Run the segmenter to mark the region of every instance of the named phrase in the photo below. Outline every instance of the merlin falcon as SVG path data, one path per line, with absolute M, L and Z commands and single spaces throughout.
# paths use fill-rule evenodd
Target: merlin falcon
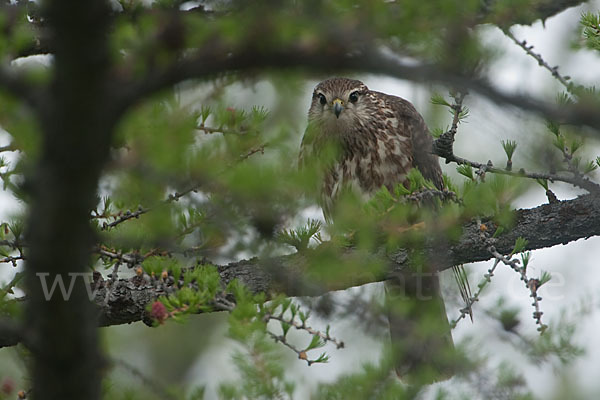
M 437 157 L 432 154 L 432 138 L 424 120 L 411 103 L 401 98 L 368 89 L 366 85 L 357 80 L 342 78 L 332 78 L 321 82 L 315 87 L 308 113 L 308 126 L 302 141 L 300 153 L 300 166 L 317 161 L 324 156 L 321 152 L 329 145 L 334 144 L 340 149 L 323 164 L 320 185 L 320 203 L 327 221 L 334 219 L 335 203 L 343 190 L 350 190 L 366 201 L 384 186 L 392 193 L 395 186 L 406 183 L 408 172 L 415 167 L 441 191 L 444 187 L 441 170 Z M 426 381 L 433 381 L 447 378 L 452 375 L 452 357 L 454 346 L 436 273 L 418 275 L 408 271 L 386 283 L 386 297 L 393 300 L 392 304 L 399 303 L 400 307 L 390 306 L 388 314 L 396 374 L 402 378 L 411 379 L 415 376 L 427 376 Z

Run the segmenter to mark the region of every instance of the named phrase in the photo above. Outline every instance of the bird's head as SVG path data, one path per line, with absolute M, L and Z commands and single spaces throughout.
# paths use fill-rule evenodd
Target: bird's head
M 342 78 L 332 78 L 321 82 L 315 87 L 309 112 L 309 121 L 316 123 L 328 131 L 343 131 L 355 124 L 360 122 L 360 120 L 369 117 L 368 105 L 370 100 L 367 95 L 369 91 L 366 85 L 357 80 Z

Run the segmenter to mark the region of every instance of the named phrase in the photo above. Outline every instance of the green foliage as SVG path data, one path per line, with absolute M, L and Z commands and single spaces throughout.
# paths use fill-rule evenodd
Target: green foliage
M 539 286 L 541 286 L 548 282 L 552 279 L 552 274 L 546 271 L 542 271 L 541 275 L 539 279 Z M 523 260 L 525 266 L 525 259 L 524 261 Z M 528 252 L 527 254 L 529 254 Z
M 582 35 L 584 40 L 584 45 L 591 50 L 600 51 L 600 13 L 587 12 L 582 14 L 580 19 L 580 23 L 583 27 Z
M 309 359 L 307 352 L 322 348 L 327 340 L 334 340 L 329 333 L 329 327 L 324 335 L 306 325 L 309 315 L 301 310 L 291 299 L 280 296 L 265 304 L 263 295 L 253 296 L 240 284 L 234 281 L 227 289 L 234 294 L 237 302 L 236 307 L 231 311 L 229 319 L 229 334 L 231 338 L 237 341 L 244 347 L 244 351 L 235 351 L 233 358 L 234 362 L 242 378 L 241 384 L 226 383 L 220 386 L 219 391 L 221 398 L 232 399 L 258 398 L 262 399 L 281 398 L 291 398 L 295 389 L 295 385 L 285 377 L 285 369 L 282 365 L 279 353 L 281 349 L 274 344 L 271 338 L 284 344 L 295 351 L 300 359 L 307 361 L 309 365 L 316 363 L 326 363 L 330 357 L 325 353 L 321 353 L 316 359 Z M 305 348 L 297 348 L 289 342 L 287 337 L 291 327 L 300 330 L 305 330 L 312 338 Z M 278 322 L 282 333 L 280 337 L 268 331 L 266 323 L 271 320 Z
M 27 11 L 24 7 L 12 12 L 3 12 L 0 16 L 0 29 L 3 33 L 2 37 L 0 40 L 0 54 L 13 58 L 24 50 L 25 50 L 35 42 L 36 36 L 32 25 L 24 23 L 14 23 L 17 21 L 26 21 L 28 17 Z
M 583 169 L 583 173 L 586 174 L 588 174 L 594 171 L 598 168 L 597 162 L 594 160 L 589 160 L 585 165 Z
M 435 189 L 435 185 L 430 181 L 425 179 L 421 173 L 417 168 L 413 168 L 407 173 L 407 178 L 409 183 L 408 188 L 409 193 L 414 193 L 419 190 L 424 189 Z M 399 187 L 400 185 L 395 186 Z
M 536 179 L 536 182 L 542 186 L 546 191 L 549 190 L 548 181 L 547 179 Z
M 501 389 L 503 393 L 510 393 L 508 397 L 517 400 L 533 400 L 534 398 L 533 394 L 527 390 L 527 384 L 525 379 L 519 371 L 515 370 L 514 366 L 507 362 L 503 362 L 498 368 L 496 386 Z
M 531 258 L 531 252 L 524 252 L 520 254 L 522 255 L 521 256 L 522 267 L 525 271 L 526 270 L 528 265 Z M 526 242 L 525 245 L 521 245 L 523 248 L 526 247 Z M 517 246 L 517 244 L 515 244 L 515 249 Z M 521 239 L 521 237 L 517 238 L 520 239 Z
M 574 343 L 577 325 L 574 316 L 568 316 L 563 312 L 558 320 L 550 324 L 550 326 L 543 335 L 536 335 L 531 341 L 527 341 L 527 345 L 523 346 L 526 353 L 533 361 L 538 363 L 550 359 L 557 360 L 561 369 L 570 364 L 583 354 L 584 350 L 578 345 Z
M 173 258 L 165 257 L 153 257 L 143 260 L 142 267 L 148 275 L 160 275 L 163 271 L 172 272 L 179 271 L 181 270 L 181 266 L 178 260 Z
M 157 270 L 162 267 L 160 274 L 163 281 L 167 281 L 169 276 L 166 272 L 171 270 L 176 283 L 182 275 L 183 281 L 179 288 L 167 296 L 160 297 L 159 300 L 166 308 L 169 316 L 159 315 L 152 309 L 153 305 L 149 305 L 150 315 L 155 317 L 156 322 L 161 323 L 167 318 L 171 319 L 178 322 L 184 322 L 187 315 L 200 313 L 214 311 L 215 307 L 214 302 L 220 288 L 220 276 L 216 268 L 210 265 L 204 266 L 199 266 L 190 270 L 181 271 L 177 264 L 167 263 L 163 260 L 156 258 L 146 259 L 144 268 L 150 270 Z M 156 274 L 151 271 L 150 275 Z
M 568 134 L 565 133 L 560 124 L 549 120 L 546 125 L 549 130 L 554 134 L 554 139 L 552 143 L 561 153 L 567 165 L 567 169 L 573 172 L 584 174 L 589 174 L 597 169 L 598 165 L 598 159 L 584 162 L 580 156 L 575 157 L 574 155 L 584 144 L 583 140 L 576 134 L 567 132 Z M 559 96 L 558 102 L 572 104 L 572 99 L 563 96 Z M 548 189 L 547 182 L 543 184 L 543 181 L 538 179 L 538 181 L 547 191 Z
M 402 184 L 400 183 L 394 186 L 393 194 L 384 186 L 373 195 L 372 199 L 365 203 L 364 209 L 369 213 L 373 213 L 376 215 L 384 214 L 389 212 L 398 205 L 400 205 L 409 199 L 407 196 L 429 189 L 436 190 L 435 185 L 430 181 L 424 178 L 419 169 L 412 168 L 406 176 L 406 183 Z
M 510 255 L 512 255 L 523 252 L 526 249 L 528 242 L 525 238 L 521 237 L 519 237 L 515 240 L 515 244 L 512 251 Z
M 439 93 L 434 93 L 431 97 L 430 102 L 435 105 L 440 105 L 448 107 L 451 107 L 451 104 L 446 100 L 444 96 Z
M 332 383 L 323 384 L 319 385 L 315 398 L 338 400 L 347 399 L 351 400 L 354 399 L 358 400 L 371 398 L 384 399 L 408 399 L 413 398 L 414 394 L 418 392 L 419 387 L 411 388 L 403 385 L 389 372 L 391 365 L 391 358 L 385 357 L 379 365 L 365 364 L 360 372 L 344 376 Z
M 560 124 L 559 124 L 554 121 L 547 121 L 546 125 L 549 131 L 553 133 L 554 135 L 559 136 L 560 134 Z
M 139 83 L 200 49 L 199 65 L 209 70 L 198 82 L 190 80 L 131 107 L 117 126 L 110 158 L 98 188 L 100 198 L 90 217 L 101 248 L 116 255 L 100 259 L 106 268 L 133 267 L 139 279 L 163 287 L 166 294 L 147 309 L 159 316 L 157 324 L 169 319 L 184 321 L 189 315 L 217 310 L 229 310 L 229 336 L 243 348 L 233 357 L 241 378 L 220 388 L 221 398 L 292 398 L 295 388 L 279 355 L 282 349 L 296 351 L 300 359 L 310 364 L 327 362 L 330 356 L 322 350 L 332 340 L 328 326 L 325 333 L 307 329 L 310 313 L 282 295 L 252 294 L 237 280 L 222 288 L 218 271 L 205 260 L 276 256 L 294 246 L 307 261 L 299 276 L 309 284 L 329 288 L 345 287 L 345 279 L 363 275 L 379 281 L 385 277 L 387 262 L 372 255 L 383 247 L 391 251 L 405 245 L 417 250 L 431 238 L 443 237 L 451 242 L 461 235 L 461 223 L 472 217 L 492 216 L 498 225 L 494 238 L 509 230 L 513 221 L 512 202 L 522 192 L 517 180 L 483 173 L 466 164 L 456 168 L 467 180 L 459 187 L 444 176 L 446 187 L 456 195 L 453 202 L 441 200 L 440 192 L 415 169 L 408 173 L 406 182 L 390 189 L 383 187 L 366 203 L 354 193 L 342 193 L 335 209 L 335 224 L 326 227 L 312 218 L 299 228 L 280 230 L 316 199 L 319 168 L 310 160 L 297 171 L 297 146 L 305 124 L 306 103 L 299 106 L 299 94 L 305 92 L 306 71 L 257 69 L 247 73 L 231 69 L 210 71 L 210 65 L 238 54 L 260 57 L 272 50 L 310 50 L 336 60 L 336 41 L 375 38 L 379 46 L 434 65 L 449 74 L 476 75 L 475 71 L 484 70 L 496 49 L 483 47 L 473 21 L 504 23 L 530 17 L 537 5 L 525 0 L 497 1 L 490 5 L 477 0 L 449 0 L 389 2 L 315 1 L 200 2 L 198 9 L 177 18 L 171 8 L 181 6 L 180 0 L 158 0 L 149 8 L 143 1 L 118 0 L 124 12 L 113 12 L 114 24 L 108 34 L 112 77 Z M 22 181 L 38 158 L 41 139 L 39 122 L 31 111 L 37 107 L 0 92 L 0 125 L 10 133 L 11 142 L 20 153 L 15 164 L 0 156 L 0 174 L 4 187 L 24 199 L 33 181 Z M 363 371 L 318 388 L 318 398 L 414 398 L 419 388 L 403 387 L 390 373 L 392 362 L 385 357 L 380 365 L 363 367 Z M 21 7 L 13 15 L 0 13 L 0 56 L 9 61 L 39 42 L 36 9 Z M 584 144 L 575 128 L 548 121 L 556 148 L 586 175 L 600 166 L 600 158 L 586 163 Z M 25 242 L 23 222 L 0 223 L 0 256 L 9 261 L 22 254 L 15 242 Z M 563 339 L 540 341 L 532 351 L 533 359 L 557 352 L 563 360 L 577 354 L 566 332 Z M 21 288 L 22 272 L 16 272 L 0 289 L 0 313 L 18 315 L 14 289 Z M 580 18 L 586 47 L 599 51 L 599 14 L 586 13 Z M 47 92 L 57 66 L 22 70 L 24 80 Z M 594 89 L 570 85 L 569 92 L 558 95 L 558 104 L 569 106 L 598 97 Z M 512 388 L 523 384 L 516 375 L 500 371 L 499 384 Z M 327 164 L 344 149 L 324 145 L 321 162 Z M 430 103 L 443 106 L 454 116 L 456 109 L 444 96 L 434 93 Z M 507 310 L 501 316 L 505 330 L 514 330 L 519 320 Z M 517 142 L 501 141 L 508 160 L 512 160 Z M 292 342 L 290 333 L 297 329 L 307 336 L 301 346 Z M 519 237 L 511 254 L 525 251 L 526 241 Z M 530 252 L 521 253 L 522 268 L 528 268 Z M 463 107 L 457 116 L 459 123 L 467 117 L 470 109 Z M 139 398 L 132 390 L 122 392 L 120 398 Z M 286 66 L 290 60 L 273 57 L 273 64 Z M 540 287 L 551 278 L 545 271 L 539 279 Z M 359 255 L 346 255 L 348 246 L 359 251 Z M 204 398 L 202 388 L 188 398 Z M 323 229 L 331 236 L 331 242 L 323 242 Z M 222 60 L 212 49 L 225 49 Z M 435 137 L 449 130 L 432 129 Z M 547 180 L 537 181 L 548 191 Z
M 309 219 L 308 223 L 304 226 L 296 229 L 290 230 L 285 229 L 278 234 L 278 240 L 294 247 L 299 251 L 306 249 L 308 247 L 310 240 L 314 238 L 320 244 L 322 241 L 320 234 L 322 226 L 322 222 L 317 220 Z
M 232 358 L 242 378 L 234 383 L 222 384 L 219 388 L 219 396 L 223 399 L 271 399 L 275 398 L 286 399 L 291 399 L 295 388 L 294 382 L 285 379 L 285 370 L 281 365 L 276 346 L 262 335 L 246 338 L 242 344 L 246 347 L 246 352 L 236 351 Z
M 458 187 L 447 174 L 443 174 L 443 178 L 444 186 L 445 187 L 450 191 L 456 193 L 458 192 Z
M 561 106 L 569 106 L 574 104 L 574 101 L 570 94 L 566 92 L 561 92 L 557 94 L 556 99 L 556 103 Z
M 469 116 L 470 110 L 468 107 L 464 106 L 462 106 L 460 111 L 458 114 L 458 121 L 461 122 L 462 122 Z
M 565 137 L 561 135 L 557 135 L 554 140 L 553 143 L 553 144 L 558 150 L 562 152 L 565 151 L 566 143 Z
M 496 223 L 507 228 L 512 226 L 514 217 L 511 204 L 514 199 L 520 194 L 523 189 L 522 182 L 515 178 L 502 175 L 493 175 L 483 182 L 479 182 L 472 180 L 465 181 L 464 186 L 460 195 L 463 201 L 465 217 L 472 216 L 488 216 L 493 217 Z
M 468 178 L 473 181 L 475 180 L 473 169 L 470 165 L 466 164 L 462 164 L 456 167 L 458 173 Z
M 435 105 L 439 105 L 444 106 L 448 108 L 448 112 L 454 117 L 457 111 L 457 105 L 450 103 L 446 100 L 444 96 L 438 93 L 434 93 L 431 98 L 431 103 Z M 456 116 L 459 123 L 464 121 L 469 115 L 470 110 L 462 104 L 460 110 Z M 434 136 L 439 137 L 444 131 L 440 133 L 438 129 Z M 456 97 L 458 94 L 451 92 L 452 97 Z M 448 129 L 444 130 L 447 131 Z
M 432 135 L 436 140 L 438 138 L 449 129 L 448 127 L 444 128 L 439 127 L 435 127 L 430 130 L 430 131 Z
M 498 319 L 502 326 L 505 331 L 514 331 L 516 327 L 520 324 L 520 319 L 518 318 L 519 310 L 515 308 L 502 308 L 499 313 Z
M 510 140 L 505 140 L 507 141 L 502 140 L 502 145 L 505 152 L 509 161 L 512 160 L 512 157 L 517 147 L 517 145 L 516 141 Z

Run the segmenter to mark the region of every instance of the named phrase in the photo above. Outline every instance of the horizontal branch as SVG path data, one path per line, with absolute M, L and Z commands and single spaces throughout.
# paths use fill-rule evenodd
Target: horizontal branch
M 547 0 L 544 2 L 538 2 L 534 7 L 534 12 L 531 13 L 529 19 L 525 19 L 525 18 L 511 22 L 514 24 L 530 25 L 540 19 L 543 21 L 568 9 L 569 8 L 575 7 L 587 2 L 587 0 Z
M 27 80 L 23 72 L 15 68 L 0 65 L 0 90 L 5 91 L 15 98 L 23 100 L 32 108 L 39 108 L 41 101 L 40 94 L 35 90 L 40 88 Z
M 475 23 L 491 23 L 506 26 L 511 26 L 516 24 L 525 25 L 531 25 L 539 20 L 543 21 L 568 9 L 577 6 L 586 2 L 586 0 L 547 0 L 542 2 L 536 2 L 528 8 L 529 12 L 525 13 L 519 12 L 520 16 L 507 16 L 506 12 L 501 15 L 499 20 L 492 11 L 498 1 L 486 1 Z M 45 25 L 40 18 L 38 5 L 33 2 L 16 2 L 16 3 L 0 5 L 0 11 L 13 16 L 20 15 L 21 9 L 25 8 L 28 16 L 32 19 L 31 23 L 36 33 L 32 38 L 30 42 L 20 48 L 16 58 L 42 54 L 54 53 L 54 45 L 44 30 Z M 134 23 L 141 18 L 144 14 L 157 15 L 161 12 L 165 14 L 165 18 L 174 18 L 175 12 L 181 16 L 193 14 L 203 16 L 219 17 L 221 13 L 206 9 L 203 5 L 184 10 L 172 10 L 149 9 L 145 11 L 136 6 L 131 9 L 113 10 L 115 18 L 122 17 Z M 181 5 L 173 4 L 174 8 Z
M 539 20 L 544 22 L 549 18 L 571 8 L 587 2 L 586 0 L 549 0 L 533 2 L 520 8 L 518 12 L 511 15 L 510 13 L 500 13 L 500 16 L 489 12 L 493 10 L 497 3 L 501 3 L 503 1 L 493 0 L 484 2 L 486 8 L 480 18 L 480 22 L 497 24 L 505 27 L 513 25 L 531 25 Z M 528 12 L 523 12 L 523 7 L 527 8 Z
M 301 68 L 338 75 L 353 72 L 377 74 L 424 83 L 436 82 L 453 87 L 474 91 L 498 104 L 534 112 L 545 118 L 562 123 L 585 125 L 600 130 L 600 114 L 596 112 L 596 108 L 589 104 L 558 105 L 515 93 L 507 93 L 495 87 L 485 78 L 468 76 L 449 70 L 442 65 L 422 63 L 406 62 L 399 56 L 377 46 L 365 39 L 370 36 L 355 30 L 347 41 L 340 42 L 334 37 L 322 39 L 322 44 L 336 42 L 337 46 L 305 46 L 301 42 L 284 47 L 269 48 L 261 44 L 268 39 L 270 32 L 264 33 L 265 37 L 254 37 L 247 42 L 239 43 L 234 46 L 226 45 L 216 39 L 186 57 L 174 62 L 168 68 L 150 71 L 143 79 L 137 81 L 121 76 L 114 79 L 117 110 L 122 112 L 142 99 L 152 94 L 186 80 L 195 79 L 207 79 L 223 73 L 244 71 L 253 72 L 268 69 L 294 69 Z
M 446 69 L 441 65 L 423 63 L 418 65 L 404 63 L 401 59 L 382 52 L 372 39 L 372 32 L 356 30 L 348 32 L 346 27 L 326 25 L 318 43 L 308 44 L 300 40 L 284 47 L 264 45 L 279 33 L 265 29 L 248 36 L 246 40 L 234 46 L 224 45 L 219 39 L 206 43 L 199 49 L 186 51 L 187 56 L 173 62 L 164 69 L 153 69 L 142 79 L 136 80 L 124 70 L 114 71 L 113 89 L 115 102 L 110 116 L 120 116 L 132 105 L 152 94 L 188 79 L 204 79 L 232 71 L 252 71 L 271 68 L 301 68 L 338 74 L 350 71 L 380 74 L 420 82 L 437 82 L 460 88 L 469 88 L 499 104 L 509 105 L 536 112 L 545 117 L 561 122 L 587 125 L 600 130 L 600 117 L 595 108 L 584 104 L 580 106 L 560 107 L 522 95 L 505 93 L 492 86 L 486 79 L 474 79 Z M 578 0 L 538 2 L 527 15 L 521 15 L 516 23 L 531 23 L 539 18 L 544 19 L 583 2 Z M 5 70 L 0 70 L 0 84 L 14 94 L 26 97 L 29 103 L 36 103 L 31 90 L 23 90 L 21 82 Z M 338 32 L 347 32 L 344 42 L 339 40 Z M 487 22 L 484 11 L 479 21 Z M 181 22 L 170 13 L 171 19 L 176 23 Z M 491 11 L 494 6 L 493 2 L 488 4 Z
M 389 264 L 390 270 L 379 274 L 366 272 L 361 275 L 340 276 L 334 283 L 307 282 L 305 271 L 307 261 L 315 249 L 309 249 L 302 252 L 274 258 L 243 260 L 225 265 L 217 266 L 223 286 L 237 278 L 254 293 L 283 292 L 290 296 L 313 296 L 377 281 L 381 281 L 391 274 L 401 271 L 410 264 L 409 250 L 401 249 L 390 254 L 367 254 L 351 249 L 345 251 L 341 258 L 355 259 L 360 256 L 364 259 L 384 261 Z M 580 239 L 600 235 L 600 196 L 585 195 L 575 199 L 542 205 L 536 208 L 516 210 L 514 227 L 492 241 L 498 253 L 507 254 L 511 252 L 518 236 L 528 240 L 526 251 L 568 243 Z M 109 285 L 110 280 L 97 282 L 96 302 L 101 308 L 100 325 L 104 326 L 135 322 L 144 319 L 146 306 L 157 297 L 166 292 L 165 287 L 151 287 L 140 277 L 117 280 L 116 285 Z M 438 270 L 445 270 L 454 265 L 487 260 L 493 257 L 488 249 L 489 243 L 481 240 L 480 234 L 482 227 L 472 220 L 463 226 L 463 233 L 459 240 L 440 255 L 439 248 L 426 250 L 430 258 L 435 253 L 435 262 Z M 481 220 L 487 230 L 493 234 L 497 226 L 489 220 Z
M 377 261 L 389 264 L 389 269 L 378 273 L 366 271 L 362 274 L 340 274 L 333 283 L 324 284 L 306 279 L 306 267 L 311 255 L 319 249 L 309 249 L 299 253 L 267 259 L 254 258 L 217 266 L 223 286 L 235 279 L 240 280 L 252 293 L 284 293 L 289 296 L 317 296 L 332 291 L 384 280 L 388 277 L 407 268 L 411 261 L 410 254 L 416 250 L 400 249 L 391 253 L 370 254 L 353 249 L 346 249 L 341 256 L 340 265 L 347 259 L 355 261 L 360 258 L 366 263 Z M 586 195 L 571 200 L 554 202 L 529 209 L 515 210 L 514 228 L 491 240 L 497 252 L 503 254 L 512 252 L 517 237 L 528 239 L 526 250 L 540 249 L 600 235 L 600 196 Z M 98 306 L 100 327 L 130 323 L 142 320 L 148 324 L 152 322 L 146 314 L 146 307 L 158 297 L 167 293 L 171 288 L 172 283 L 165 282 L 163 286 L 152 285 L 142 277 L 136 276 L 129 279 L 105 280 L 98 274 L 94 274 L 95 302 Z M 490 242 L 481 240 L 481 226 L 478 222 L 472 221 L 463 225 L 463 233 L 459 240 L 445 251 L 440 252 L 440 248 L 420 250 L 428 257 L 435 260 L 436 267 L 441 271 L 455 265 L 487 260 L 493 258 L 489 250 Z M 12 346 L 28 336 L 26 332 L 22 333 L 14 325 L 0 322 L 0 347 Z M 492 234 L 497 226 L 489 220 L 481 220 L 486 230 Z
M 0 348 L 5 347 L 13 346 L 17 344 L 22 341 L 22 334 L 18 326 L 12 321 L 5 319 L 0 319 Z
M 495 167 L 490 161 L 485 164 L 463 158 L 455 155 L 451 152 L 447 153 L 438 144 L 443 137 L 434 142 L 439 146 L 434 146 L 434 153 L 444 159 L 447 164 L 453 162 L 459 165 L 468 165 L 478 170 L 478 172 L 485 173 L 489 172 L 491 173 L 516 177 L 543 180 L 547 180 L 551 182 L 564 182 L 583 189 L 591 193 L 600 194 L 600 185 L 578 171 L 569 171 L 564 174 L 552 173 L 531 172 L 521 168 L 517 170 L 512 170 Z

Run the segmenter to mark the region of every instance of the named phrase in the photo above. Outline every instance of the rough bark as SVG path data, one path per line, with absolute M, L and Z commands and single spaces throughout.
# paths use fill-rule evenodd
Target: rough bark
M 307 260 L 314 250 L 268 259 L 255 258 L 217 266 L 223 286 L 235 279 L 241 280 L 253 293 L 283 292 L 290 296 L 316 296 L 332 291 L 384 280 L 391 274 L 408 266 L 411 261 L 408 248 L 389 253 L 367 254 L 348 248 L 341 256 L 355 259 L 362 256 L 366 261 L 379 260 L 389 265 L 389 270 L 378 273 L 366 273 L 362 275 L 348 275 L 326 285 L 313 282 L 304 275 Z M 600 235 L 600 200 L 599 196 L 585 195 L 575 199 L 542 205 L 535 208 L 515 210 L 515 226 L 494 240 L 493 244 L 499 253 L 506 254 L 511 252 L 518 236 L 528 240 L 526 250 L 540 249 Z M 166 287 L 151 286 L 142 279 L 135 277 L 130 279 L 122 279 L 111 285 L 109 281 L 97 280 L 95 302 L 99 310 L 99 326 L 105 326 L 136 322 L 142 320 L 149 322 L 145 314 L 146 307 L 159 296 L 166 293 Z M 424 252 L 436 253 L 437 266 L 439 270 L 445 270 L 453 265 L 486 260 L 493 258 L 480 234 L 480 225 L 472 221 L 463 225 L 463 233 L 459 240 L 448 248 L 447 252 L 440 257 L 439 249 L 425 249 Z M 13 328 L 10 334 L 0 335 L 0 347 L 13 345 L 21 339 Z M 481 220 L 488 231 L 494 232 L 496 226 L 490 220 Z M 97 314 L 88 310 L 95 319 Z
M 306 261 L 310 256 L 310 251 L 265 260 L 257 259 L 244 260 L 217 267 L 224 285 L 235 279 L 241 280 L 253 293 L 277 291 L 281 291 L 290 296 L 310 296 L 321 295 L 333 290 L 342 290 L 350 287 L 383 280 L 390 274 L 407 267 L 410 262 L 409 251 L 405 248 L 389 254 L 359 254 L 357 250 L 348 249 L 343 256 L 350 258 L 363 257 L 368 259 L 379 258 L 389 264 L 389 272 L 380 274 L 349 275 L 336 280 L 334 284 L 321 285 L 310 281 L 304 275 Z M 493 244 L 500 253 L 507 254 L 511 252 L 518 237 L 528 239 L 527 250 L 540 249 L 600 235 L 600 197 L 587 195 L 571 200 L 542 205 L 531 209 L 522 209 L 515 211 L 515 223 L 514 228 L 495 239 Z M 152 288 L 142 289 L 133 279 L 119 281 L 119 288 L 108 303 L 104 303 L 105 288 L 99 291 L 97 299 L 102 311 L 101 325 L 109 325 L 133 322 L 142 319 L 148 303 L 164 291 Z M 480 227 L 476 222 L 472 221 L 463 226 L 463 233 L 459 241 L 450 247 L 444 256 L 436 255 L 438 270 L 445 270 L 454 265 L 487 260 L 492 257 L 480 235 Z M 496 226 L 492 221 L 482 220 L 489 232 L 495 232 Z M 439 249 L 425 249 L 433 253 Z

